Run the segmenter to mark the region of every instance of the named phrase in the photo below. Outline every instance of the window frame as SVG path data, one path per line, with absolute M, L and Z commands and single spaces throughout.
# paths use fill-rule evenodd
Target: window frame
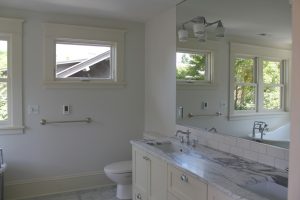
M 116 71 L 117 73 L 116 66 L 116 59 L 117 49 L 116 44 L 115 42 L 111 42 L 103 41 L 105 42 L 99 41 L 86 40 L 70 39 L 62 39 L 58 38 L 55 42 L 55 45 L 59 43 L 60 44 L 84 44 L 108 46 L 111 48 L 110 56 L 111 62 L 110 66 L 111 68 L 111 74 L 112 78 L 110 79 L 90 78 L 83 78 L 85 77 L 79 78 L 71 78 L 73 77 L 65 78 L 57 78 L 56 75 L 56 66 L 54 69 L 54 80 L 57 81 L 81 81 L 88 81 L 92 80 L 96 82 L 100 82 L 104 80 L 107 81 L 111 81 L 116 80 L 117 76 Z
M 10 92 L 12 88 L 11 79 L 11 65 L 12 58 L 11 51 L 11 38 L 8 34 L 4 34 L 0 33 L 0 40 L 2 41 L 6 41 L 7 43 L 7 78 L 0 78 L 0 83 L 6 83 L 7 85 L 7 105 L 8 119 L 6 120 L 0 121 L 0 127 L 3 126 L 7 126 L 5 125 L 11 124 L 11 111 L 12 107 L 11 102 L 11 96 Z
M 202 54 L 206 55 L 206 60 L 205 79 L 207 80 L 186 80 L 176 79 L 176 83 L 182 85 L 189 84 L 204 85 L 208 85 L 212 83 L 212 59 L 213 55 L 212 51 L 206 50 L 185 49 L 184 49 L 181 48 L 177 49 L 176 54 L 178 53 L 197 54 Z M 177 69 L 177 66 L 176 67 Z
M 286 78 L 287 70 L 287 64 L 286 66 L 287 60 L 283 59 L 273 58 L 264 57 L 260 57 L 259 59 L 258 57 L 259 63 L 259 64 L 261 67 L 261 76 L 259 77 L 260 79 L 260 85 L 262 85 L 260 89 L 263 90 L 258 92 L 262 93 L 260 95 L 262 96 L 261 101 L 258 106 L 258 110 L 262 112 L 268 113 L 269 112 L 273 113 L 276 112 L 286 112 L 285 107 L 286 102 L 285 97 L 287 95 L 286 90 L 286 86 L 287 76 Z M 280 83 L 278 84 L 265 84 L 263 80 L 263 61 L 269 61 L 280 62 Z M 281 92 L 280 93 L 280 100 L 281 106 L 280 104 L 280 109 L 265 109 L 263 104 L 263 97 L 264 93 L 263 91 L 266 86 L 266 85 L 270 85 L 272 87 L 280 87 Z
M 179 87 L 199 86 L 210 86 L 214 84 L 214 51 L 210 50 L 199 49 L 183 48 L 177 48 L 176 53 L 177 55 L 177 52 L 182 53 L 201 54 L 206 54 L 207 56 L 207 60 L 206 60 L 208 67 L 206 67 L 206 78 L 209 78 L 209 80 L 180 80 L 176 79 L 176 85 Z
M 290 79 L 289 69 L 290 67 L 291 51 L 289 50 L 258 46 L 245 44 L 235 43 L 230 42 L 230 88 L 229 103 L 230 101 L 229 110 L 229 119 L 236 120 L 246 118 L 250 118 L 258 116 L 277 116 L 288 115 L 289 109 L 289 101 Z M 256 70 L 255 75 L 257 87 L 256 92 L 256 105 L 255 110 L 247 111 L 239 111 L 235 110 L 234 103 L 234 90 L 235 86 L 234 71 L 235 58 L 242 58 L 244 57 L 247 58 L 254 58 L 255 62 L 255 68 Z M 281 109 L 277 110 L 272 110 L 264 109 L 263 101 L 264 89 L 265 85 L 263 82 L 263 60 L 272 61 L 280 61 L 281 63 L 281 80 L 280 87 L 282 87 L 281 96 Z
M 218 67 L 221 67 L 221 63 L 216 63 L 219 61 L 216 58 L 220 56 L 220 53 L 221 43 L 220 43 L 216 41 L 208 40 L 204 43 L 199 44 L 199 42 L 196 38 L 192 38 L 192 39 L 185 42 L 184 43 L 177 41 L 176 45 L 177 47 L 176 51 L 184 50 L 199 51 L 207 51 L 211 52 L 211 81 L 207 83 L 196 84 L 186 83 L 180 83 L 182 84 L 176 82 L 176 90 L 194 90 L 203 89 L 212 90 L 217 88 L 217 84 L 219 84 L 218 80 L 215 78 L 218 77 Z
M 8 70 L 7 79 L 7 87 L 8 115 L 8 119 L 0 123 L 0 134 L 12 134 L 23 133 L 24 128 L 23 124 L 22 97 L 22 28 L 24 20 L 20 19 L 6 18 L 0 18 L 0 40 L 7 40 L 7 66 Z
M 255 104 L 257 104 L 258 100 L 258 81 L 259 78 L 258 75 L 257 58 L 253 56 L 247 55 L 236 55 L 234 59 L 234 62 L 236 58 L 253 59 L 254 66 L 253 73 L 254 77 L 254 81 L 253 83 L 237 82 L 234 81 L 234 85 L 233 92 L 235 87 L 236 86 L 238 85 L 243 86 L 252 86 L 256 88 L 255 91 Z M 241 114 L 245 114 L 249 113 L 253 114 L 256 113 L 256 106 L 254 110 L 244 110 L 236 111 L 234 108 L 234 112 L 240 113 Z M 234 65 L 233 67 L 233 73 L 234 71 Z M 234 80 L 234 76 L 233 74 L 233 78 Z
M 126 31 L 119 29 L 108 29 L 104 28 L 83 26 L 62 24 L 44 23 L 44 84 L 48 87 L 62 88 L 66 87 L 85 88 L 117 87 L 123 87 L 126 83 L 124 79 L 124 61 L 125 35 Z M 68 42 L 94 44 L 110 44 L 114 49 L 112 53 L 115 58 L 113 62 L 111 70 L 113 79 L 90 79 L 86 78 L 80 79 L 73 79 L 71 80 L 56 78 L 55 72 L 56 64 L 56 45 L 57 41 L 62 42 Z

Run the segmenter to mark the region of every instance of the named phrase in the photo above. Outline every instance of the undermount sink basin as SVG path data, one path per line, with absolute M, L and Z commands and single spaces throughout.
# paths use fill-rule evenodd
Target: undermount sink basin
M 244 188 L 253 192 L 263 197 L 273 200 L 287 200 L 287 195 L 288 189 L 285 187 L 280 185 L 273 182 L 263 182 L 261 183 L 253 184 L 244 186 Z
M 189 151 L 188 149 L 181 146 L 182 145 L 175 144 L 171 142 L 165 142 L 159 143 L 161 142 L 155 142 L 157 143 L 153 143 L 149 144 L 152 145 L 166 153 L 188 153 Z
M 167 153 L 188 153 L 188 149 L 186 149 L 179 145 L 172 143 L 163 143 L 165 144 L 157 145 L 157 148 Z

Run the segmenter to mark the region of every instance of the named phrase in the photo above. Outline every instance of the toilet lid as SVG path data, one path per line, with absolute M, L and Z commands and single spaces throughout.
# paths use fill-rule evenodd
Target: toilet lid
M 127 173 L 132 172 L 132 161 L 120 161 L 122 162 L 117 162 L 110 164 L 106 166 L 105 165 L 104 171 L 108 172 L 109 173 L 117 174 L 122 173 Z

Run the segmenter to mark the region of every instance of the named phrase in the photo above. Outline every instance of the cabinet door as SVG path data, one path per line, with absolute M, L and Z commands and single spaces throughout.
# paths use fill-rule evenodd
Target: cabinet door
M 208 185 L 208 200 L 233 200 L 233 199 L 229 197 L 224 193 L 212 186 Z
M 133 148 L 133 199 L 152 200 L 167 200 L 167 166 L 166 162 L 162 161 L 162 160 L 143 151 L 135 148 Z
M 149 191 L 148 195 L 149 200 L 166 200 L 167 198 L 167 166 L 166 162 L 165 162 L 160 159 L 153 156 L 149 155 L 149 163 L 150 165 L 149 170 L 150 168 L 149 176 L 150 178 L 148 191 Z
M 146 200 L 148 195 L 148 190 L 149 186 L 148 182 L 149 178 L 149 158 L 145 153 L 145 152 L 133 148 L 133 157 L 132 155 L 133 161 L 133 189 L 134 187 L 133 195 L 139 195 L 138 196 L 137 198 L 140 199 L 139 197 L 141 196 L 143 200 Z M 136 197 L 134 196 L 133 199 L 136 199 Z

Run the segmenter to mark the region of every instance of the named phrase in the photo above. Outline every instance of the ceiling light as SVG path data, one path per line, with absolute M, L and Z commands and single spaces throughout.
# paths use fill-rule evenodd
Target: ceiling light
M 201 37 L 205 32 L 205 24 L 203 23 L 194 23 L 193 26 L 193 30 L 195 37 Z
M 179 29 L 178 32 L 178 40 L 181 42 L 186 42 L 188 39 L 188 32 L 184 27 L 183 25 L 182 29 Z
M 193 34 L 196 39 L 201 42 L 205 42 L 207 37 L 207 27 L 209 27 L 215 24 L 217 24 L 217 26 L 215 30 L 215 36 L 219 38 L 220 38 L 224 37 L 225 29 L 221 20 L 218 20 L 214 22 L 210 22 L 212 23 L 206 21 L 205 17 L 201 16 L 198 16 L 182 24 L 182 28 L 178 30 L 178 40 L 181 42 L 186 42 L 188 39 L 189 34 L 188 31 L 190 30 L 186 29 L 185 30 L 185 25 L 189 23 L 192 23 Z
M 223 25 L 221 21 L 219 21 L 216 29 L 215 32 L 216 37 L 220 38 L 224 37 L 225 30 Z

